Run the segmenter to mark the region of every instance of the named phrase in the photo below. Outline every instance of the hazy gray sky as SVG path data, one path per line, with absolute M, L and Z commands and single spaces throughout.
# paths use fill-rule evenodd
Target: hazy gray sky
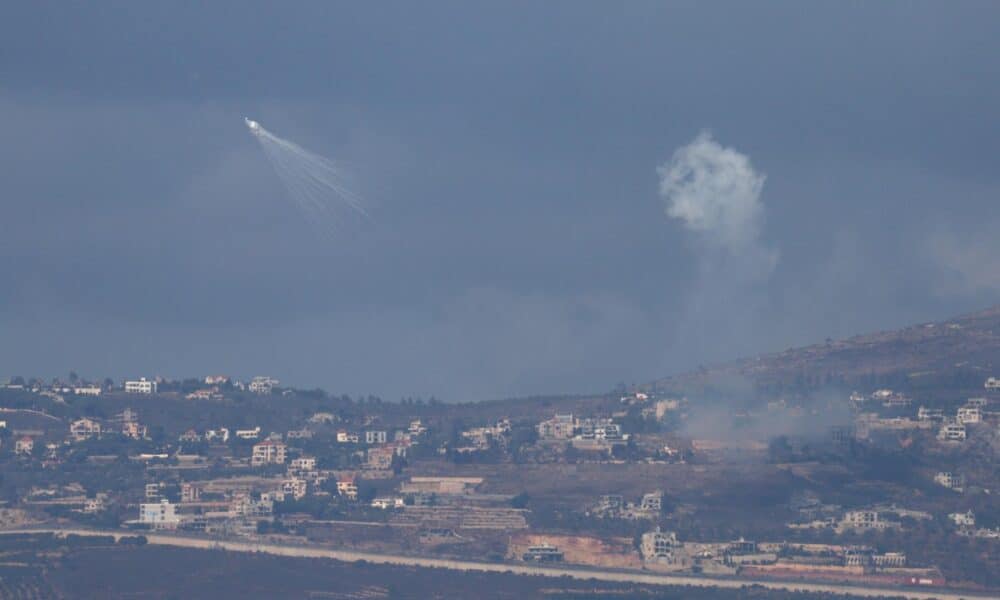
M 608 389 L 616 383 L 648 380 L 708 362 L 938 317 L 994 304 L 1000 291 L 998 193 L 1000 189 L 1000 5 L 993 3 L 592 3 L 576 2 L 514 3 L 101 3 L 92 8 L 62 3 L 8 3 L 0 11 L 0 375 L 125 375 L 271 374 L 289 382 L 338 392 L 438 396 L 448 400 Z M 285 198 L 280 182 L 242 123 L 243 114 L 311 150 L 352 164 L 376 220 L 331 240 L 319 239 Z

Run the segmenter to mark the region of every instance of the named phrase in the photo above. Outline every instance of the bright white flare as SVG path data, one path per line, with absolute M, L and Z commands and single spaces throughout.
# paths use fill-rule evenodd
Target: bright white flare
M 329 229 L 334 226 L 340 211 L 344 210 L 370 219 L 369 213 L 365 210 L 361 196 L 349 185 L 349 173 L 333 161 L 304 149 L 296 144 L 275 135 L 261 126 L 258 122 L 244 117 L 245 124 L 260 144 L 262 149 L 298 207 L 314 225 Z

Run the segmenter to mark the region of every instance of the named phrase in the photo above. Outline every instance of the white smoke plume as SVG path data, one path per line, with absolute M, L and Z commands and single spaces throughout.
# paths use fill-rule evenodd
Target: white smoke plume
M 760 325 L 769 306 L 767 285 L 778 261 L 778 252 L 764 244 L 761 238 L 764 219 L 764 207 L 760 198 L 766 177 L 753 168 L 748 157 L 734 149 L 721 146 L 706 132 L 702 132 L 690 143 L 676 150 L 670 161 L 658 168 L 660 183 L 659 189 L 668 217 L 681 221 L 690 235 L 690 241 L 696 257 L 697 278 L 688 289 L 687 305 L 681 318 L 677 319 L 671 356 L 708 361 L 731 358 L 759 349 Z
M 346 215 L 359 215 L 365 218 L 370 218 L 361 196 L 350 183 L 351 176 L 342 165 L 305 149 L 290 141 L 282 138 L 263 128 L 258 122 L 246 119 L 247 126 L 258 142 L 297 206 L 312 224 L 323 230 L 332 231 L 338 221 Z
M 725 147 L 716 142 L 708 132 L 701 132 L 691 143 L 676 150 L 671 160 L 657 169 L 660 179 L 660 193 L 665 202 L 667 215 L 683 222 L 686 229 L 696 235 L 701 247 L 702 268 L 712 270 L 721 262 L 738 267 L 744 277 L 754 278 L 769 275 L 777 263 L 779 253 L 764 246 L 760 239 L 764 216 L 764 208 L 760 197 L 766 177 L 753 168 L 748 157 L 734 149 Z

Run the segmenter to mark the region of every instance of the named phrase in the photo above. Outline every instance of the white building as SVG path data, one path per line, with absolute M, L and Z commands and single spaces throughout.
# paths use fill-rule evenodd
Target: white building
M 266 376 L 255 376 L 251 381 L 248 388 L 250 392 L 262 395 L 270 395 L 272 392 L 274 387 L 276 387 L 280 384 L 279 380 Z
M 180 522 L 180 518 L 176 515 L 175 506 L 165 499 L 157 503 L 141 503 L 139 506 L 139 522 L 150 525 L 153 529 L 175 529 Z
M 964 424 L 956 422 L 944 424 L 939 431 L 937 438 L 943 441 L 964 441 L 968 435 Z
M 339 443 L 359 443 L 359 436 L 356 434 L 347 432 L 346 430 L 339 430 L 336 435 L 336 441 Z
M 673 558 L 675 550 L 681 547 L 675 533 L 662 531 L 658 526 L 655 530 L 643 534 L 641 540 L 641 550 L 643 559 L 650 560 L 661 560 L 665 559 L 669 561 Z
M 126 393 L 135 394 L 143 394 L 147 395 L 157 393 L 157 382 L 148 380 L 143 377 L 138 380 L 129 380 L 125 382 L 124 389 Z
M 964 425 L 967 424 L 980 423 L 982 420 L 982 409 L 977 406 L 966 406 L 958 408 L 956 419 L 957 423 Z
M 944 417 L 942 409 L 932 409 L 921 406 L 918 410 L 918 420 L 925 421 L 942 420 Z
M 961 474 L 950 472 L 940 472 L 934 477 L 934 481 L 940 485 L 958 492 L 962 492 L 964 487 L 964 478 Z
M 258 439 L 262 429 L 258 426 L 253 429 L 236 430 L 235 434 L 237 438 L 249 440 L 252 439 Z
M 312 471 L 316 470 L 317 462 L 315 457 L 300 457 L 292 460 L 289 466 L 290 470 L 297 471 Z
M 370 430 L 365 432 L 365 443 L 370 445 L 373 444 L 382 444 L 386 443 L 387 439 L 387 432 L 383 430 Z
M 100 386 L 92 385 L 85 386 L 78 386 L 73 388 L 73 393 L 76 395 L 95 396 L 99 396 L 103 391 Z
M 553 440 L 567 440 L 573 437 L 575 430 L 575 420 L 572 414 L 562 415 L 557 415 L 550 419 L 540 422 L 537 427 L 539 438 Z
M 286 459 L 286 445 L 282 442 L 271 440 L 265 440 L 253 446 L 253 450 L 251 462 L 252 466 L 259 466 L 267 464 L 283 464 Z
M 988 390 L 1000 390 L 1000 379 L 993 377 L 989 377 L 985 382 L 984 387 Z
M 283 481 L 282 486 L 282 491 L 284 494 L 293 496 L 296 500 L 300 499 L 306 495 L 307 491 L 307 480 L 296 478 L 290 478 Z
M 101 434 L 101 425 L 97 421 L 86 418 L 81 418 L 72 422 L 70 426 L 70 437 L 77 442 L 83 441 L 95 437 L 99 438 Z
M 357 499 L 358 489 L 354 477 L 346 476 L 338 479 L 337 484 L 338 493 L 342 496 L 352 500 Z
M 205 440 L 208 441 L 218 440 L 224 443 L 229 440 L 230 433 L 228 428 L 221 428 L 214 430 L 206 430 L 205 435 Z
M 968 527 L 970 528 L 975 527 L 975 514 L 970 510 L 964 513 L 955 512 L 948 515 L 951 520 L 959 527 Z
M 372 500 L 371 505 L 374 508 L 384 509 L 397 508 L 402 508 L 406 505 L 402 497 L 379 497 Z
M 15 454 L 20 455 L 30 455 L 33 451 L 34 443 L 32 438 L 28 436 L 24 436 L 15 441 Z

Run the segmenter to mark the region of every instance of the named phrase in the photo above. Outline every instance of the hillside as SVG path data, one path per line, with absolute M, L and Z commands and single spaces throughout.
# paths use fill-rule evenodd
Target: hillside
M 770 387 L 795 384 L 815 385 L 830 384 L 856 385 L 868 383 L 947 379 L 954 383 L 955 379 L 982 382 L 1000 362 L 1000 304 L 981 311 L 942 321 L 915 325 L 896 330 L 884 331 L 758 356 L 661 379 L 645 387 L 661 389 L 683 388 L 734 378 L 744 378 L 758 387 Z

